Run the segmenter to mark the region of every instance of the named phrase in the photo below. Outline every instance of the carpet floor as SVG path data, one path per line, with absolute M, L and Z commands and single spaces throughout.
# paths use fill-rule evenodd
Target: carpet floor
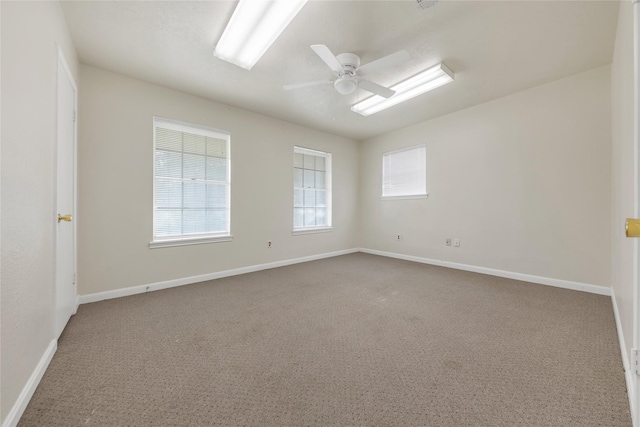
M 608 297 L 365 254 L 357 253 L 123 298 L 82 305 L 61 336 L 58 349 L 18 426 L 546 426 L 632 426 L 611 301 Z

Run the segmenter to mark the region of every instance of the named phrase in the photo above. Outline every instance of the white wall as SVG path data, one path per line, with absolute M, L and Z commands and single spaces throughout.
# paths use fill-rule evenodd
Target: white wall
M 72 72 L 76 77 L 79 64 L 58 2 L 13 2 L 1 1 L 1 49 L 2 53 L 1 86 L 1 197 L 2 237 L 1 260 L 2 269 L 1 286 L 1 397 L 0 418 L 4 422 L 41 358 L 53 339 L 53 257 L 55 220 L 54 215 L 54 164 L 55 156 L 57 43 L 61 45 Z
M 352 140 L 309 129 L 131 78 L 83 65 L 81 69 L 81 85 L 79 131 L 79 263 L 78 282 L 80 295 L 84 295 L 289 259 L 355 248 L 358 242 L 357 222 L 358 144 Z M 152 200 L 153 168 L 152 119 L 155 115 L 230 131 L 232 165 L 231 222 L 232 242 L 153 249 L 149 249 L 148 244 L 152 237 Z M 331 152 L 333 164 L 333 232 L 298 236 L 292 236 L 293 158 L 294 145 Z M 273 241 L 273 248 L 267 249 L 267 240 Z
M 625 349 L 623 356 L 628 365 L 633 343 L 633 311 L 634 263 L 634 239 L 625 238 L 624 223 L 626 218 L 632 218 L 637 216 L 635 203 L 637 187 L 634 183 L 634 163 L 636 154 L 634 150 L 634 103 L 633 94 L 634 90 L 633 17 L 631 1 L 623 1 L 620 5 L 617 32 L 612 65 L 611 91 L 612 143 L 612 283 Z
M 362 247 L 370 249 L 602 286 L 610 286 L 610 223 L 611 160 L 610 95 L 610 67 L 606 66 L 361 142 L 360 196 Z M 427 145 L 427 189 L 430 194 L 428 199 L 400 200 L 380 200 L 382 152 L 422 143 Z M 461 248 L 445 247 L 446 237 L 461 238 Z

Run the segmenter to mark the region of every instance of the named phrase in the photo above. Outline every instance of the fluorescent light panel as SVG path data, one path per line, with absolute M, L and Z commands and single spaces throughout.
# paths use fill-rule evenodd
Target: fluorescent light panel
M 244 68 L 250 70 L 283 31 L 305 4 L 307 0 L 240 0 L 214 51 L 216 57 Z
M 370 115 L 405 101 L 419 95 L 453 81 L 455 76 L 452 71 L 443 64 L 438 64 L 407 79 L 390 88 L 397 93 L 390 98 L 386 98 L 376 95 L 356 104 L 351 107 L 351 110 L 364 116 Z

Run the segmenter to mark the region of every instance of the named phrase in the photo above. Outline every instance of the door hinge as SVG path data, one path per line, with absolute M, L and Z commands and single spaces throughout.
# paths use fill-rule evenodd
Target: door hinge
M 76 273 L 74 273 L 73 278 L 73 285 L 77 284 L 76 283 Z
M 76 122 L 77 118 L 77 112 L 75 109 L 73 112 L 73 122 Z
M 640 375 L 640 350 L 634 349 L 632 349 L 632 360 L 631 362 L 632 366 L 631 368 L 633 373 L 634 371 L 636 375 Z

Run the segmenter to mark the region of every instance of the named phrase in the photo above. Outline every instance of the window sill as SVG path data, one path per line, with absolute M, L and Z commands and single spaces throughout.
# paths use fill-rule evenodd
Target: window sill
M 315 228 L 307 228 L 295 229 L 292 231 L 292 235 L 302 235 L 320 233 L 331 232 L 333 231 L 333 227 L 319 227 Z
M 225 235 L 221 236 L 210 236 L 204 237 L 182 238 L 150 241 L 149 248 L 153 249 L 158 248 L 180 246 L 203 244 L 210 243 L 225 242 L 232 241 L 233 237 L 232 235 Z
M 419 199 L 425 199 L 429 198 L 429 193 L 426 194 L 418 195 L 394 196 L 381 196 L 381 200 L 398 200 Z

